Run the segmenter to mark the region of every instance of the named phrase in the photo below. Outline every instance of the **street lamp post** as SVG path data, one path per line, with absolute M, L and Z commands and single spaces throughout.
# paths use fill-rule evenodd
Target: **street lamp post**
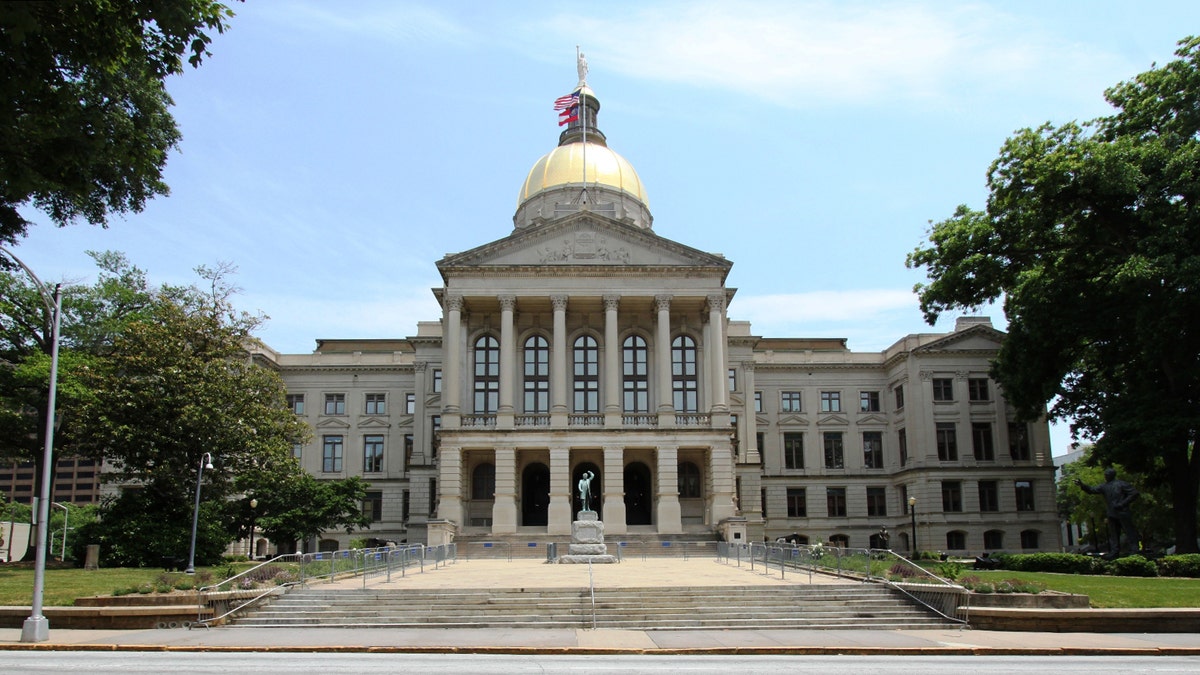
M 258 499 L 252 498 L 249 503 L 251 511 L 251 520 L 249 538 L 249 558 L 251 562 L 255 560 L 254 540 L 255 520 L 255 515 L 254 511 L 257 507 L 258 503 Z
M 56 397 L 60 323 L 61 317 L 61 284 L 56 284 L 52 294 L 29 267 L 5 247 L 0 246 L 0 250 L 17 263 L 31 278 L 51 315 L 51 363 L 48 389 L 47 410 L 43 454 L 43 473 L 39 496 L 36 502 L 37 535 L 34 585 L 30 616 L 23 622 L 21 642 L 43 642 L 49 639 L 49 626 L 47 618 L 42 614 L 51 496 L 51 478 L 54 472 L 53 457 L 53 437 L 56 408 Z
M 198 524 L 198 513 L 200 504 L 201 484 L 204 469 L 213 469 L 212 458 L 211 453 L 206 452 L 201 456 L 199 467 L 196 486 L 190 548 L 188 565 L 184 573 L 191 574 L 195 574 L 195 553 Z
M 917 500 L 915 497 L 909 497 L 908 502 L 911 517 L 912 537 L 912 542 L 910 548 L 910 557 L 915 559 L 917 550 L 917 531 L 915 507 Z

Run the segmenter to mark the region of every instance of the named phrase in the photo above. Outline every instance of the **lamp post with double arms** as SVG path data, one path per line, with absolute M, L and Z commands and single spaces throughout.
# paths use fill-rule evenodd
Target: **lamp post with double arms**
M 196 486 L 190 547 L 188 565 L 184 573 L 191 574 L 195 574 L 195 554 L 198 524 L 198 515 L 200 503 L 201 487 L 203 473 L 205 469 L 213 469 L 212 458 L 211 453 L 206 452 L 201 456 L 199 467 Z
M 52 294 L 29 267 L 5 247 L 0 246 L 0 250 L 19 265 L 31 278 L 49 313 L 51 326 L 51 359 L 44 440 L 42 478 L 39 496 L 36 503 L 37 533 L 34 585 L 30 616 L 23 622 L 21 642 L 43 642 L 49 639 L 49 626 L 47 618 L 42 614 L 51 498 L 51 478 L 54 473 L 53 456 L 53 437 L 55 426 L 57 376 L 62 297 L 61 284 L 55 285 Z

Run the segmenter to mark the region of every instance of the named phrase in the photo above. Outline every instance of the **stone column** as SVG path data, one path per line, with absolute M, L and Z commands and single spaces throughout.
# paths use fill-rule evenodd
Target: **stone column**
M 461 447 L 444 445 L 440 448 L 439 457 L 438 498 L 437 515 L 439 519 L 450 521 L 461 527 L 463 523 L 463 511 L 461 498 L 462 484 L 462 466 Z
M 657 316 L 655 339 L 655 386 L 657 391 L 659 426 L 674 426 L 674 418 L 672 382 L 670 330 L 670 308 L 672 296 L 663 294 L 654 296 Z
M 728 410 L 728 390 L 725 337 L 724 322 L 725 296 L 718 294 L 712 294 L 707 296 L 709 315 L 711 348 L 707 352 L 711 361 L 711 370 L 715 377 L 714 382 L 712 404 L 713 410 Z
M 513 447 L 505 446 L 496 446 L 495 451 L 495 485 L 494 502 L 492 516 L 492 533 L 497 534 L 508 534 L 516 532 L 517 522 L 516 459 L 516 452 Z
M 501 309 L 501 325 L 499 379 L 499 405 L 497 413 L 497 428 L 512 429 L 514 425 L 514 411 L 513 402 L 516 368 L 514 326 L 514 312 L 517 298 L 513 295 L 499 295 L 498 299 Z
M 660 444 L 657 451 L 657 470 L 658 480 L 655 505 L 656 509 L 657 531 L 661 534 L 675 534 L 682 533 L 681 510 L 678 497 L 678 449 L 676 445 Z
M 739 423 L 740 427 L 739 436 L 741 447 L 735 450 L 738 455 L 738 461 L 750 464 L 761 464 L 761 458 L 758 448 L 757 441 L 756 400 L 755 365 L 753 361 L 745 361 L 741 363 L 744 376 L 743 386 L 745 390 L 746 408 Z
M 627 533 L 626 510 L 624 499 L 624 450 L 623 446 L 606 445 L 603 449 L 603 512 L 606 531 L 611 534 L 623 534 Z
M 569 448 L 552 446 L 550 450 L 550 498 L 548 510 L 548 525 L 547 534 L 571 534 L 572 509 L 573 501 L 573 489 L 571 484 Z
M 711 506 L 710 523 L 717 524 L 736 515 L 733 498 L 735 490 L 734 465 L 732 452 L 722 444 L 710 449 L 709 465 L 711 494 L 709 502 Z
M 568 295 L 552 295 L 551 299 L 553 310 L 553 329 L 551 359 L 551 426 L 566 427 L 569 410 L 567 404 L 567 343 L 566 312 L 568 301 Z
M 461 344 L 461 314 L 463 307 L 463 299 L 461 295 L 450 295 L 445 298 L 446 311 L 443 362 L 442 423 L 443 428 L 457 428 L 459 424 L 459 417 L 461 410 L 460 382 L 463 359 Z
M 420 361 L 414 364 L 414 410 L 411 430 L 413 437 L 413 444 L 412 457 L 406 457 L 405 471 L 409 470 L 411 464 L 427 464 L 425 448 L 425 427 L 424 423 L 427 418 L 425 403 L 429 388 L 428 369 L 428 362 Z
M 616 427 L 621 425 L 622 402 L 621 379 L 621 354 L 619 332 L 619 310 L 620 295 L 605 295 L 603 299 L 605 310 L 604 369 L 602 382 L 605 418 L 605 426 Z

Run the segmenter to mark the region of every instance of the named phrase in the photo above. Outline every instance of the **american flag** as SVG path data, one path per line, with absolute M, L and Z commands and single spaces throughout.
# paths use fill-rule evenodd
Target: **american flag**
M 554 109 L 560 111 L 566 110 L 577 105 L 579 97 L 579 92 L 577 91 L 568 95 L 562 96 L 556 99 L 554 103 Z

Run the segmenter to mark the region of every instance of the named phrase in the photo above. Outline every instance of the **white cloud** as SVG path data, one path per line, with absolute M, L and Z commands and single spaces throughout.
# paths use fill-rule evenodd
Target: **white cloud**
M 916 100 L 938 103 L 955 100 L 961 87 L 1020 87 L 1027 93 L 1058 90 L 1065 82 L 1084 82 L 1092 96 L 1098 90 L 1092 85 L 1113 59 L 1091 45 L 1075 45 L 1039 30 L 1037 26 L 984 4 L 936 5 L 925 3 L 723 2 L 711 1 L 657 4 L 634 11 L 606 14 L 601 17 L 561 14 L 548 21 L 548 29 L 563 35 L 580 36 L 592 62 L 633 76 L 737 91 L 789 107 L 801 108 Z

